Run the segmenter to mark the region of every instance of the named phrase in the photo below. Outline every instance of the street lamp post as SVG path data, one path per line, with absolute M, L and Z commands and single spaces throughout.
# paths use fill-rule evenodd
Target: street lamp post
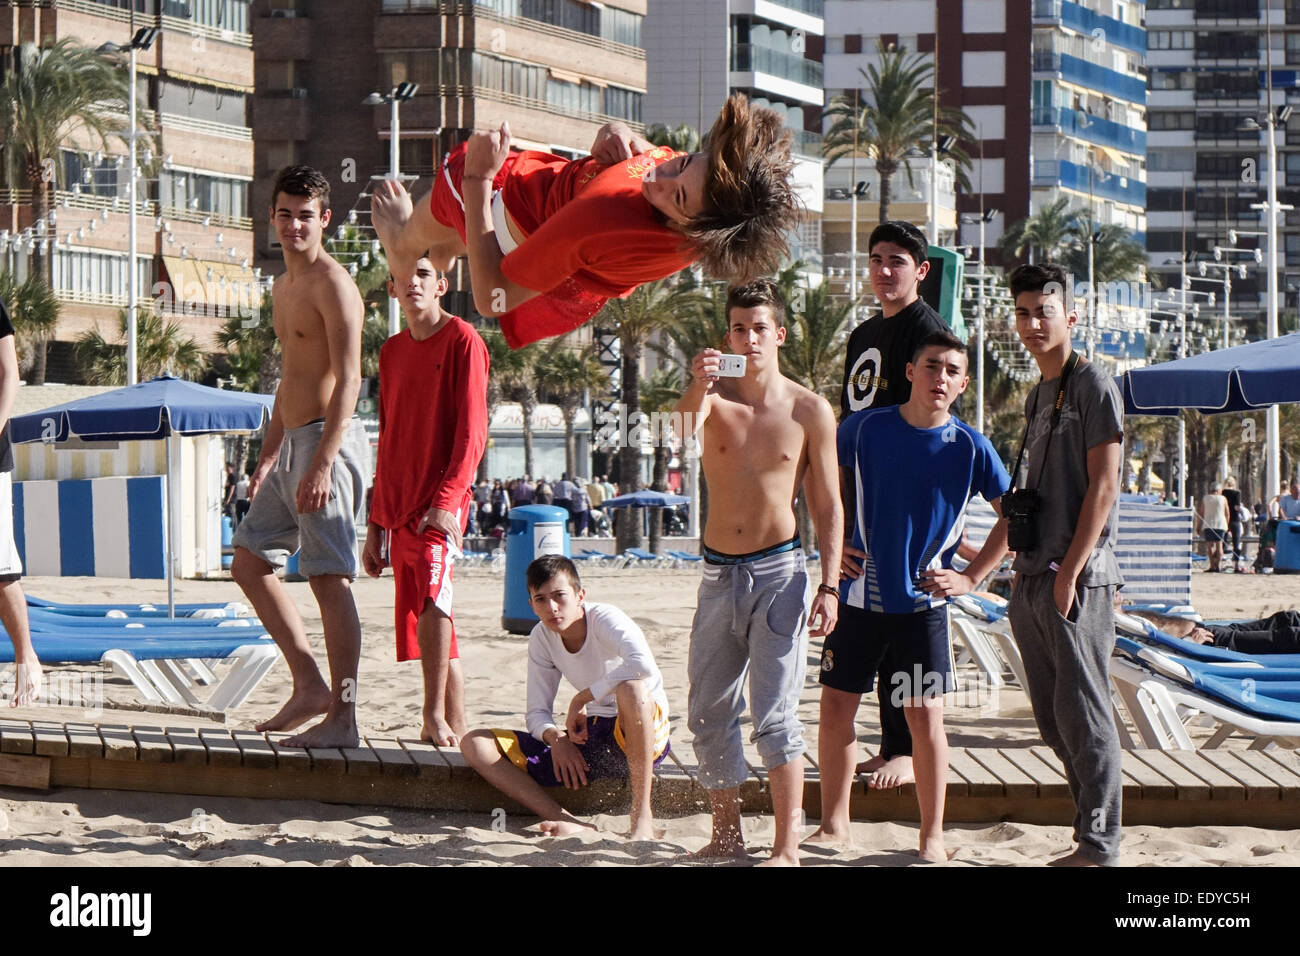
M 983 433 L 984 429 L 984 386 L 985 382 L 984 365 L 985 341 L 985 285 L 987 277 L 985 267 L 985 228 L 1000 212 L 996 209 L 983 207 L 983 195 L 981 191 L 980 198 L 981 211 L 976 217 L 968 214 L 959 217 L 960 222 L 968 224 L 979 223 L 979 243 L 976 336 L 977 343 L 976 354 L 976 430 Z
M 136 218 L 137 192 L 137 160 L 136 151 L 137 129 L 136 86 L 137 63 L 136 52 L 150 48 L 159 32 L 157 28 L 143 27 L 136 31 L 128 45 L 124 48 L 110 42 L 100 46 L 99 52 L 117 55 L 124 49 L 128 52 L 128 126 L 128 260 L 127 277 L 128 289 L 126 355 L 126 377 L 128 386 L 138 383 L 137 325 L 138 291 L 137 258 L 138 239 Z
M 400 175 L 400 103 L 411 99 L 419 89 L 418 84 L 404 81 L 398 84 L 387 94 L 372 92 L 362 101 L 362 105 L 378 106 L 388 102 L 390 109 L 389 178 L 397 182 Z M 388 305 L 388 334 L 390 338 L 401 330 L 400 310 L 398 300 L 389 296 Z

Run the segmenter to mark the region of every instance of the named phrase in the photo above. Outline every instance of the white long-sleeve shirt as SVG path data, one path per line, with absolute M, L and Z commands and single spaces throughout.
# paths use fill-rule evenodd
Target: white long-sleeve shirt
M 651 696 L 665 716 L 670 713 L 662 677 L 640 627 L 620 609 L 608 604 L 588 602 L 585 606 L 587 634 L 582 646 L 575 654 L 566 650 L 560 635 L 539 622 L 530 633 L 526 722 L 527 730 L 540 741 L 547 728 L 562 729 L 554 721 L 554 706 L 562 676 L 578 691 L 589 688 L 594 698 L 586 707 L 588 716 L 615 717 L 618 711 L 614 691 L 617 684 L 632 679 L 643 679 Z

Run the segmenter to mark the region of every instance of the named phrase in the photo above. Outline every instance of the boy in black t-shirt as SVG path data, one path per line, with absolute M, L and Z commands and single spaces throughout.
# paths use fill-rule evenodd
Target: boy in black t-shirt
M 10 707 L 30 705 L 39 698 L 42 684 L 42 669 L 31 642 L 24 594 L 20 582 L 23 567 L 14 542 L 11 479 L 13 459 L 9 427 L 9 420 L 19 384 L 19 377 L 14 329 L 3 303 L 0 303 L 0 553 L 0 622 L 10 637 L 14 649 L 16 672 Z
M 921 342 L 933 333 L 950 331 L 941 318 L 919 295 L 919 284 L 929 271 L 927 240 L 914 224 L 893 219 L 876 226 L 869 238 L 869 278 L 872 290 L 881 305 L 881 312 L 853 330 L 848 341 L 841 402 L 841 421 L 859 410 L 904 404 L 912 392 L 905 371 Z M 870 774 L 868 785 L 879 790 L 913 782 L 912 741 L 902 706 L 893 706 L 888 695 L 880 695 L 881 743 L 879 755 L 858 765 L 857 772 Z M 861 575 L 864 553 L 846 543 L 842 560 L 842 576 L 855 579 Z M 887 654 L 880 667 L 878 679 L 884 687 L 896 667 Z M 853 527 L 852 510 L 846 512 L 845 529 Z M 852 509 L 851 496 L 845 496 L 845 508 Z

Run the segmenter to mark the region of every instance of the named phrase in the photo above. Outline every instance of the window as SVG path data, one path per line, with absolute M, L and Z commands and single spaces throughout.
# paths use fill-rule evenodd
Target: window
M 1166 111 L 1156 110 L 1149 113 L 1147 127 L 1149 131 L 1189 130 L 1196 127 L 1196 114 L 1191 111 Z M 1131 122 L 1127 125 L 1134 126 L 1139 124 Z
M 1259 54 L 1259 37 L 1252 33 L 1228 32 L 1196 33 L 1195 47 L 1197 59 L 1213 58 L 1218 59 L 1257 59 Z
M 435 145 L 433 139 L 411 139 L 404 136 L 399 143 L 399 161 L 403 172 L 421 175 L 431 175 L 434 170 L 434 161 Z
M 127 197 L 127 171 L 125 167 L 126 156 L 102 156 L 97 163 L 93 157 L 70 150 L 62 150 L 64 188 L 72 190 L 77 186 L 82 194 L 109 197 Z
M 205 174 L 166 169 L 159 173 L 159 204 L 164 209 L 182 209 L 194 212 L 204 212 L 234 218 L 248 218 L 248 185 L 246 181 Z M 280 162 L 282 152 L 269 144 L 266 148 L 271 171 L 292 163 L 292 155 Z
M 438 53 L 434 51 L 411 50 L 386 53 L 381 56 L 381 74 L 379 83 L 382 88 L 389 89 L 403 82 L 414 82 L 431 93 L 438 83 Z
M 1195 48 L 1195 31 L 1183 30 L 1151 30 L 1147 32 L 1147 50 L 1184 50 Z
M 1251 158 L 1244 154 L 1228 153 L 1201 153 L 1196 156 L 1196 174 L 1198 179 L 1238 179 L 1242 168 L 1242 160 Z
M 1150 87 L 1155 90 L 1167 90 L 1190 89 L 1194 88 L 1195 74 L 1189 71 L 1177 70 L 1153 70 L 1150 77 Z
M 1175 150 L 1149 149 L 1147 156 L 1147 166 L 1149 171 L 1184 172 L 1194 171 L 1196 154 L 1189 150 L 1183 149 Z
M 1260 132 L 1239 129 L 1242 121 L 1242 116 L 1235 112 L 1216 112 L 1212 113 L 1202 113 L 1196 116 L 1196 139 L 1236 139 L 1258 141 Z
M 1236 72 L 1208 71 L 1195 74 L 1195 89 L 1198 98 L 1232 98 L 1253 97 L 1257 95 L 1259 87 L 1259 76 L 1252 72 Z
M 127 255 L 123 253 L 111 253 L 92 251 L 76 251 L 61 247 L 54 250 L 51 265 L 53 283 L 56 291 L 86 296 L 99 296 L 125 299 Z M 137 255 L 137 285 L 142 297 L 147 296 L 153 281 L 153 257 Z

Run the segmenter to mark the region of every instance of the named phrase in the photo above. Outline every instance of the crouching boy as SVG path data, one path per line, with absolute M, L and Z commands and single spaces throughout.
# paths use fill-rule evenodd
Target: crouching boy
M 669 751 L 668 705 L 661 675 L 640 628 L 623 612 L 609 604 L 587 603 L 575 565 L 567 557 L 552 555 L 533 560 L 525 574 L 533 610 L 540 619 L 529 637 L 526 731 L 479 729 L 468 734 L 460 747 L 467 760 L 489 783 L 542 818 L 540 830 L 547 835 L 562 835 L 595 828 L 568 814 L 544 788 L 561 785 L 575 790 L 593 779 L 630 776 L 632 799 L 630 839 L 654 839 L 650 801 L 653 770 Z M 562 676 L 578 691 L 570 701 L 562 729 L 554 724 L 554 705 Z
M 877 686 L 877 694 L 902 706 L 914 743 L 914 771 L 921 821 L 919 854 L 925 861 L 945 862 L 942 829 L 948 754 L 943 718 L 943 693 L 956 689 L 949 651 L 946 595 L 966 593 L 999 562 L 1006 549 L 1005 523 L 999 522 L 964 574 L 951 570 L 951 558 L 961 540 L 967 501 L 980 493 L 996 507 L 1011 480 L 987 438 L 950 415 L 949 408 L 969 383 L 965 346 L 945 330 L 925 336 L 905 369 L 912 390 L 905 404 L 857 411 L 842 422 L 837 436 L 847 516 L 855 514 L 851 546 L 867 554 L 864 566 L 844 561 L 838 625 L 826 639 L 822 653 L 819 752 L 823 799 L 821 827 L 809 842 L 850 845 L 849 798 L 857 747 L 855 718 L 862 694 L 871 690 L 882 659 L 893 660 L 888 686 Z

